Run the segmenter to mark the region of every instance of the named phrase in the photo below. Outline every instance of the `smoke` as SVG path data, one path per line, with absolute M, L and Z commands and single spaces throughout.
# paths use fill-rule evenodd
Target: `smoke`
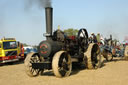
M 52 4 L 51 0 L 25 0 L 25 10 L 27 8 L 28 9 L 33 8 L 31 7 L 36 6 L 42 9 L 42 8 L 51 7 L 52 7 L 51 2 Z

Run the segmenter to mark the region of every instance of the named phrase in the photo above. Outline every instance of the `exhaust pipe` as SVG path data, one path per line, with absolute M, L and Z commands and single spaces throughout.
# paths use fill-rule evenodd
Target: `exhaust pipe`
M 45 10 L 46 22 L 46 35 L 45 35 L 47 39 L 47 40 L 51 40 L 52 32 L 52 15 L 53 11 L 52 13 L 53 9 L 52 7 L 46 7 Z

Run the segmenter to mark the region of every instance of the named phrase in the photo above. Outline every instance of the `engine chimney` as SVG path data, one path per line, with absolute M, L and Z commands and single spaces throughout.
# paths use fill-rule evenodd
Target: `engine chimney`
M 50 40 L 52 35 L 52 14 L 53 8 L 51 7 L 46 7 L 45 9 L 46 21 L 46 36 L 47 40 Z

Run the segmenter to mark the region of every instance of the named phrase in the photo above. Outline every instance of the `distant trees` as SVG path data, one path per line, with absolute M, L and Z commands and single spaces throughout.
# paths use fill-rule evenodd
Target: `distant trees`
M 78 32 L 78 30 L 77 29 L 69 28 L 67 29 L 65 29 L 64 32 L 65 33 L 69 36 L 73 36 L 72 35 L 76 36 Z
M 35 45 L 29 45 L 25 43 L 23 43 L 23 46 L 26 47 L 31 46 L 29 47 L 37 48 L 39 46 Z
M 24 47 L 30 46 L 28 44 L 24 43 L 23 44 Z

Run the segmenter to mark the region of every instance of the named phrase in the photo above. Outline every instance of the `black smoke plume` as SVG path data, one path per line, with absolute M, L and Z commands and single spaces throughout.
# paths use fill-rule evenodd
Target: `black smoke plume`
M 34 6 L 35 5 L 39 7 L 40 8 L 52 7 L 51 2 L 51 0 L 25 0 L 26 8 L 30 8 Z

